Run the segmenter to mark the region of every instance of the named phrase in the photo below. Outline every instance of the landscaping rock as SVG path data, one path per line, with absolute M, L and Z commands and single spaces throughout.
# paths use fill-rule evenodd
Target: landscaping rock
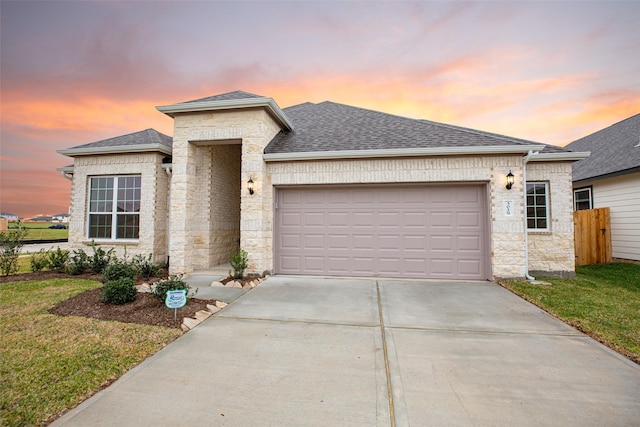
M 210 314 L 214 314 L 221 310 L 221 308 L 214 305 L 208 304 L 207 305 L 207 309 L 212 313 Z
M 194 315 L 196 316 L 196 320 L 200 320 L 201 321 L 205 320 L 209 317 L 210 317 L 212 313 L 210 311 L 206 310 L 200 310 Z
M 253 287 L 250 283 L 247 283 L 241 287 L 244 289 L 252 289 Z
M 210 286 L 215 287 L 222 287 L 226 286 L 222 283 L 218 281 L 215 281 L 211 282 Z
M 136 288 L 138 292 L 147 293 L 151 293 L 151 288 L 148 283 L 143 283 L 143 284 L 136 286 Z
M 227 306 L 228 304 L 222 301 L 220 301 L 216 300 L 215 302 L 215 306 L 220 307 L 218 308 L 223 308 Z
M 183 323 L 182 325 L 181 323 L 181 328 L 183 331 L 184 332 L 188 332 L 190 330 L 189 327 L 188 327 Z
M 242 284 L 236 281 L 231 281 L 226 284 L 227 287 L 236 288 L 242 288 Z
M 196 326 L 201 323 L 201 320 L 185 317 L 183 320 L 183 325 L 185 325 L 189 330 L 194 328 Z

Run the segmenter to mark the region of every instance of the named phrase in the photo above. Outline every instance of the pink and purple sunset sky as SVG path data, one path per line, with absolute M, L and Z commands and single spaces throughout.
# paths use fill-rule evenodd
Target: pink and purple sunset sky
M 328 100 L 405 116 L 449 123 L 561 146 L 640 112 L 640 1 L 400 2 L 332 2 L 102 1 L 0 1 L 0 81 L 1 85 L 0 210 L 24 217 L 68 212 L 70 185 L 55 169 L 73 163 L 56 150 L 150 128 L 172 135 L 172 120 L 154 107 L 241 89 L 273 98 L 281 107 Z

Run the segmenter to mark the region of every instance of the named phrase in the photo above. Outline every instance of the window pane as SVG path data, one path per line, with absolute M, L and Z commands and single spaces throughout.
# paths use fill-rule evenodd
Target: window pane
M 137 239 L 139 232 L 139 215 L 135 214 L 122 214 L 118 215 L 117 224 L 117 239 Z
M 89 238 L 111 238 L 112 215 L 96 214 L 90 214 L 89 217 Z

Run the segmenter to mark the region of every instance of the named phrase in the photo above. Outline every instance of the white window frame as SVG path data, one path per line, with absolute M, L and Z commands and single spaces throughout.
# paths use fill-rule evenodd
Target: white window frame
M 576 193 L 581 192 L 587 191 L 588 193 L 588 197 L 589 207 L 586 209 L 591 209 L 593 208 L 593 204 L 592 187 L 584 187 L 582 188 L 574 189 L 573 192 L 573 210 L 577 212 L 577 204 Z
M 550 200 L 549 183 L 544 181 L 538 182 L 533 181 L 531 182 L 527 182 L 527 186 L 526 190 L 527 194 L 527 201 L 525 210 L 525 214 L 527 218 L 527 230 L 531 232 L 546 232 L 550 231 L 550 225 L 551 221 L 550 214 Z M 530 218 L 529 213 L 530 204 L 529 206 L 529 195 L 528 191 L 530 186 L 539 186 L 544 185 L 545 209 L 546 228 L 536 227 L 530 227 L 529 223 Z M 534 198 L 534 205 L 532 206 L 534 210 L 538 210 L 538 206 Z M 536 223 L 538 218 L 535 212 L 533 219 Z M 538 194 L 533 196 L 535 197 L 540 195 Z
M 88 239 L 100 241 L 125 241 L 138 242 L 140 233 L 140 206 L 142 202 L 142 180 L 140 174 L 128 174 L 126 175 L 103 175 L 89 176 L 88 181 L 86 231 L 85 235 Z M 138 211 L 122 212 L 118 212 L 118 193 L 120 182 L 120 178 L 138 178 L 140 182 L 140 199 L 137 200 L 138 206 Z M 92 210 L 92 192 L 94 179 L 112 179 L 111 210 Z M 92 215 L 111 215 L 111 222 L 110 237 L 91 237 L 91 219 Z M 138 237 L 126 238 L 118 238 L 118 216 L 130 216 L 138 215 L 137 226 L 137 233 Z M 109 199 L 97 199 L 96 202 L 109 202 Z M 125 199 L 119 201 L 122 203 L 128 201 Z

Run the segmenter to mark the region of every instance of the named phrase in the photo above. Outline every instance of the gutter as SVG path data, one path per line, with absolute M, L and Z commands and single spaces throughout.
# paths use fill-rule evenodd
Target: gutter
M 263 161 L 268 162 L 291 161 L 325 160 L 352 159 L 394 157 L 442 156 L 453 155 L 509 154 L 522 154 L 536 150 L 544 149 L 544 145 L 535 145 L 514 145 L 474 147 L 469 146 L 449 147 L 409 148 L 391 149 L 350 150 L 328 151 L 300 152 L 276 153 L 269 153 L 263 154 Z
M 74 148 L 59 150 L 57 150 L 57 153 L 71 157 L 87 155 L 117 154 L 122 153 L 158 152 L 170 155 L 172 154 L 172 148 L 161 144 L 154 143 L 150 144 L 128 145 L 76 148 Z
M 67 166 L 60 168 L 56 168 L 57 171 L 60 172 L 63 177 L 71 181 L 73 180 L 74 171 L 74 167 L 72 166 Z

